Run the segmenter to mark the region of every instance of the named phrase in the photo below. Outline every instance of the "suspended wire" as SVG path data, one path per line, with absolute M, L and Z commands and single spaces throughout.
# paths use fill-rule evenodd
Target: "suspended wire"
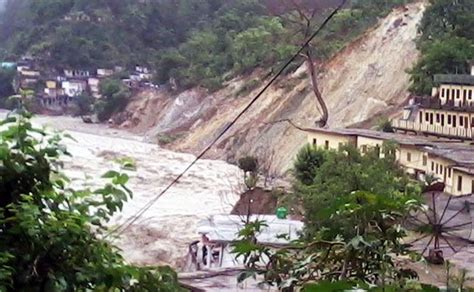
M 114 229 L 109 232 L 105 237 L 106 238 L 116 233 L 120 235 L 139 219 L 166 193 L 200 160 L 204 157 L 204 156 L 237 122 L 257 101 L 268 89 L 283 73 L 291 63 L 295 61 L 310 43 L 326 26 L 330 21 L 339 11 L 346 4 L 347 0 L 342 0 L 341 2 L 324 21 L 319 27 L 305 42 L 299 49 L 284 65 L 270 81 L 265 86 L 248 104 L 223 130 L 179 175 L 158 194 L 138 211 L 135 215 L 131 217 Z

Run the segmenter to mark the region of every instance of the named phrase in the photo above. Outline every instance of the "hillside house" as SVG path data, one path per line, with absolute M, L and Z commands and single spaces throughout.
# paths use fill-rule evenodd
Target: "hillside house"
M 381 149 L 384 143 L 390 141 L 396 143 L 398 147 L 396 154 L 397 161 L 404 167 L 407 173 L 418 179 L 423 180 L 427 174 L 432 174 L 446 185 L 445 191 L 455 195 L 462 195 L 474 193 L 474 148 L 469 145 L 461 143 L 451 143 L 429 140 L 423 137 L 406 135 L 394 133 L 387 133 L 361 129 L 306 129 L 308 133 L 307 140 L 311 144 L 324 149 L 333 150 L 337 149 L 343 145 L 349 144 L 358 148 L 363 153 L 369 148 Z M 381 157 L 384 153 L 380 153 Z
M 55 80 L 47 80 L 45 83 L 44 93 L 44 97 L 48 98 L 55 99 L 60 96 L 63 96 L 64 94 L 64 90 L 59 86 L 59 82 Z
M 393 122 L 394 128 L 399 131 L 419 133 L 427 135 L 465 140 L 472 140 L 474 137 L 474 65 L 471 65 L 471 75 L 435 75 L 434 80 L 439 86 L 433 88 L 431 97 L 419 97 L 412 99 L 409 106 L 405 108 L 402 119 Z
M 24 89 L 35 89 L 38 83 L 41 74 L 39 71 L 32 69 L 29 66 L 26 65 L 19 67 L 18 66 L 17 71 L 18 73 L 16 78 L 16 82 L 19 88 Z
M 135 72 L 130 77 L 130 79 L 138 81 L 147 81 L 151 80 L 153 76 L 150 69 L 149 68 L 137 65 L 136 67 L 135 65 Z
M 97 77 L 102 78 L 110 77 L 111 76 L 115 73 L 114 70 L 110 69 L 106 69 L 100 68 L 101 69 L 97 69 Z
M 74 97 L 79 95 L 86 91 L 88 85 L 87 80 L 81 80 L 75 79 L 77 80 L 71 80 L 63 81 L 62 84 L 62 89 L 64 90 L 64 94 L 69 97 Z
M 96 98 L 100 98 L 101 97 L 100 93 L 100 89 L 99 84 L 100 84 L 100 80 L 99 78 L 91 77 L 89 78 L 88 79 L 88 85 L 91 95 Z
M 64 72 L 64 76 L 67 78 L 87 78 L 90 76 L 90 72 L 87 70 L 66 69 L 65 69 Z
M 91 21 L 91 17 L 84 12 L 82 11 L 74 11 L 76 12 L 72 12 L 66 15 L 65 15 L 63 19 L 66 21 L 72 21 L 81 22 L 79 21 L 87 22 Z
M 16 69 L 17 64 L 14 62 L 2 62 L 0 65 L 1 68 L 4 69 Z

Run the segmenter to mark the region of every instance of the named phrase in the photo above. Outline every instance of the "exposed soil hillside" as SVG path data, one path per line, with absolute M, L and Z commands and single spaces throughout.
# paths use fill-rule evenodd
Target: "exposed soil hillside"
M 320 84 L 330 112 L 329 127 L 339 127 L 360 124 L 368 125 L 381 115 L 391 115 L 400 109 L 408 97 L 409 76 L 406 72 L 419 57 L 414 40 L 417 35 L 417 25 L 421 19 L 425 6 L 425 2 L 417 2 L 395 10 L 375 27 L 359 38 L 322 66 L 320 77 Z M 203 149 L 249 101 L 263 85 L 266 80 L 261 79 L 267 72 L 256 72 L 251 76 L 243 77 L 228 82 L 223 90 L 210 94 L 198 87 L 176 95 L 166 91 L 146 92 L 136 97 L 124 114 L 129 119 L 122 125 L 138 132 L 146 133 L 150 140 L 166 142 L 172 149 L 196 153 Z M 300 68 L 293 74 L 279 80 L 253 107 L 212 151 L 209 156 L 213 158 L 221 158 L 233 161 L 238 157 L 249 153 L 267 157 L 274 151 L 279 153 L 273 161 L 273 167 L 281 173 L 288 169 L 295 154 L 305 142 L 305 134 L 286 123 L 273 123 L 282 119 L 290 119 L 299 125 L 307 127 L 313 126 L 320 114 L 315 103 L 304 68 Z

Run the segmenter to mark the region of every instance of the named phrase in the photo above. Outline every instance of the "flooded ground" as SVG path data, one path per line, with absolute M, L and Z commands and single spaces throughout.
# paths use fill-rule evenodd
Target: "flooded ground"
M 196 226 L 199 221 L 215 214 L 228 214 L 237 200 L 242 176 L 238 168 L 222 161 L 202 160 L 197 163 L 183 179 L 155 204 L 132 226 L 116 242 L 123 251 L 124 256 L 131 262 L 142 265 L 169 264 L 178 269 L 182 266 L 190 242 L 199 238 L 196 233 Z M 68 117 L 35 117 L 34 122 L 56 129 L 64 130 L 76 140 L 67 139 L 63 140 L 73 157 L 66 160 L 65 167 L 66 172 L 76 186 L 81 184 L 96 185 L 100 180 L 100 176 L 108 170 L 117 168 L 116 158 L 129 157 L 136 161 L 137 171 L 129 173 L 131 179 L 128 186 L 134 193 L 134 198 L 126 204 L 122 213 L 114 218 L 112 225 L 120 224 L 137 213 L 140 209 L 158 194 L 194 159 L 193 155 L 177 153 L 162 149 L 156 145 L 142 142 L 143 138 L 123 131 L 109 128 L 105 125 L 93 125 L 85 124 L 79 119 Z
M 174 187 L 154 205 L 130 228 L 116 242 L 129 262 L 144 265 L 170 264 L 179 270 L 183 266 L 189 243 L 199 238 L 196 233 L 196 227 L 199 221 L 212 215 L 229 213 L 238 199 L 238 195 L 242 190 L 240 169 L 222 161 L 202 160 Z M 113 226 L 126 221 L 152 199 L 193 160 L 194 156 L 165 150 L 155 145 L 143 142 L 144 138 L 125 131 L 110 128 L 106 125 L 93 125 L 85 124 L 79 119 L 68 117 L 37 117 L 33 120 L 39 124 L 68 132 L 76 141 L 68 139 L 64 141 L 73 157 L 66 160 L 65 167 L 66 173 L 72 178 L 75 185 L 96 185 L 100 180 L 100 176 L 108 170 L 117 168 L 114 158 L 129 157 L 136 161 L 137 171 L 129 173 L 132 178 L 128 186 L 134 191 L 134 198 L 126 204 L 122 213 L 114 218 Z M 417 270 L 422 281 L 442 286 L 447 279 L 444 267 L 411 263 L 406 265 Z M 468 246 L 448 259 L 459 269 L 467 269 L 469 276 L 474 276 L 474 247 Z M 7 113 L 0 111 L 0 119 Z

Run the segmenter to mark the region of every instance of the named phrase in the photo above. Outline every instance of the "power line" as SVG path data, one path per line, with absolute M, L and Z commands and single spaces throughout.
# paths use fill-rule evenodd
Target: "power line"
M 151 200 L 133 216 L 107 234 L 106 238 L 114 233 L 118 233 L 119 236 L 141 217 L 147 211 L 173 186 L 213 147 L 236 123 L 255 103 L 263 94 L 283 73 L 288 66 L 290 66 L 293 61 L 295 61 L 310 43 L 339 11 L 345 4 L 347 0 L 343 0 L 324 21 L 320 26 L 305 42 L 300 48 L 285 64 L 269 82 L 265 86 L 251 101 L 223 130 L 179 175 L 164 189 L 154 198 Z

